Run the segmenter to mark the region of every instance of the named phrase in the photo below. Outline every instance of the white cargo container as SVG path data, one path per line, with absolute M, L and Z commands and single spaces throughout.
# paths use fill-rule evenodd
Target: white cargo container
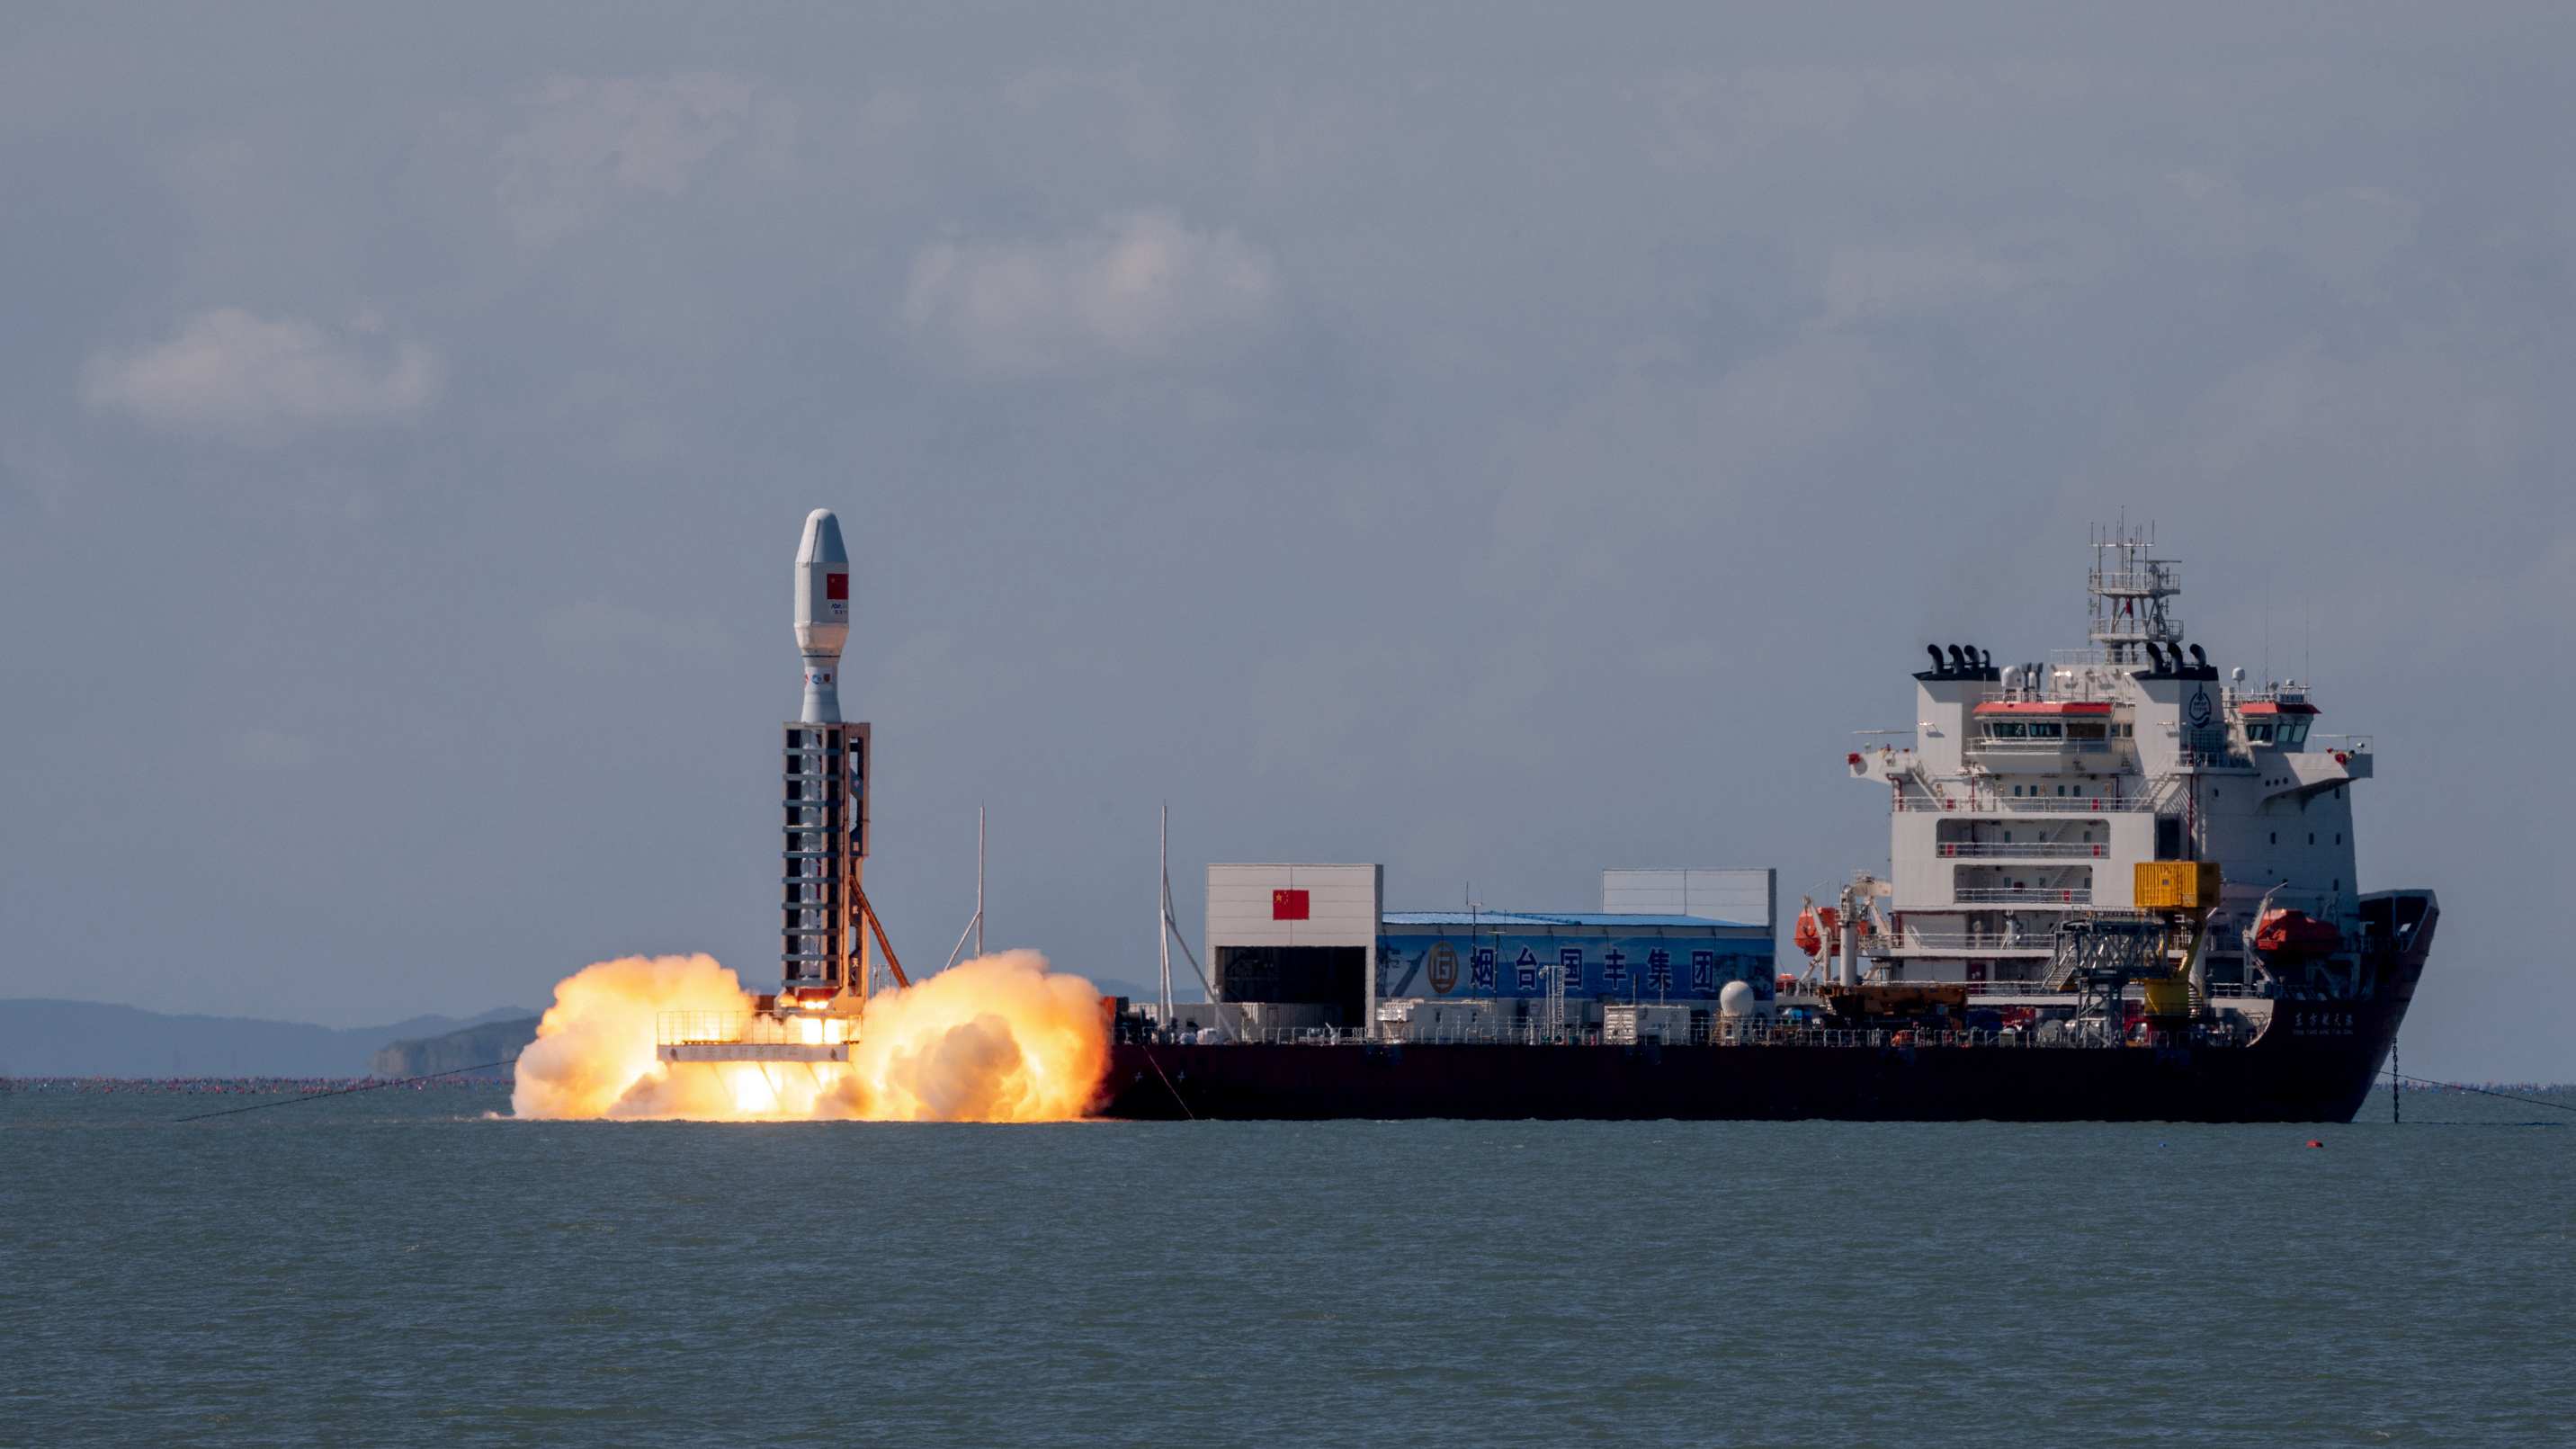
M 1609 1045 L 1634 1045 L 1645 1044 L 1684 1045 L 1706 1037 L 1706 1024 L 1711 1014 L 1705 1005 L 1645 1003 L 1627 1004 L 1611 1003 L 1604 1006 L 1602 1041 Z M 1700 1017 L 1700 1031 L 1694 1036 L 1693 1015 Z

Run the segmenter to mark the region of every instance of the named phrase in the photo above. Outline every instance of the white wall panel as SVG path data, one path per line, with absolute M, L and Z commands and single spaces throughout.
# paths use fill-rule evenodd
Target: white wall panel
M 1209 946 L 1375 946 L 1382 915 L 1383 870 L 1375 864 L 1213 864 L 1208 867 L 1206 940 Z M 1273 893 L 1283 888 L 1307 891 L 1309 918 L 1298 922 L 1273 919 Z
M 1775 872 L 1770 869 L 1675 868 L 1603 871 L 1603 910 L 1608 913 L 1674 915 L 1732 921 L 1768 927 L 1775 924 Z

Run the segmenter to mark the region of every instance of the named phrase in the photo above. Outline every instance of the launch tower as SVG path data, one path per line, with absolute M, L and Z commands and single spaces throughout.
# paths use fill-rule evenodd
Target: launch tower
M 664 1062 L 844 1062 L 865 1013 L 878 957 L 895 985 L 907 984 L 862 886 L 867 853 L 871 726 L 843 720 L 838 691 L 841 657 L 850 629 L 851 569 L 837 517 L 825 508 L 807 517 L 794 567 L 794 629 L 803 667 L 800 716 L 782 726 L 781 985 L 777 994 L 758 996 L 748 1017 L 668 1012 L 657 1025 L 657 1056 Z

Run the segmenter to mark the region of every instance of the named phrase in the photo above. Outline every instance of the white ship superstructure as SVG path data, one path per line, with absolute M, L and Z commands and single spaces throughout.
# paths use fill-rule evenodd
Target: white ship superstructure
M 2220 994 L 2342 995 L 2361 987 L 2365 916 L 2356 880 L 2350 787 L 2373 774 L 2368 740 L 2322 734 L 2304 681 L 2248 682 L 2241 667 L 2223 679 L 2169 608 L 2180 587 L 2176 562 L 2154 556 L 2151 535 L 2124 529 L 2097 532 L 2092 543 L 2090 647 L 2042 662 L 1994 664 L 1992 653 L 1967 645 L 1931 646 L 1931 667 L 1916 673 L 1914 745 L 1875 744 L 1849 753 L 1850 772 L 1891 790 L 1890 879 L 1866 883 L 1867 925 L 1856 942 L 1878 982 L 2043 982 L 2062 921 L 2130 909 L 2138 862 L 2216 861 L 2224 883 L 2220 906 L 2210 917 L 2195 978 Z M 2298 949 L 2270 949 L 2288 931 Z

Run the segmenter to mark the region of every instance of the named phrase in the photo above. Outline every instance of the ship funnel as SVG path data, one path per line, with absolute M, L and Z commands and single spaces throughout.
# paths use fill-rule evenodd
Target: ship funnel
M 1965 673 L 1968 667 L 1962 647 L 1956 644 L 1952 644 L 1947 647 L 1951 669 L 1956 672 Z
M 1931 657 L 1934 672 L 1945 672 L 1942 655 L 1938 645 L 1926 644 L 1926 648 Z
M 1979 650 L 1980 658 L 1980 668 L 1989 669 L 1993 668 L 1991 651 Z
M 2195 643 L 2189 646 L 2189 652 L 2195 666 L 2207 668 L 2207 661 L 2203 647 Z

